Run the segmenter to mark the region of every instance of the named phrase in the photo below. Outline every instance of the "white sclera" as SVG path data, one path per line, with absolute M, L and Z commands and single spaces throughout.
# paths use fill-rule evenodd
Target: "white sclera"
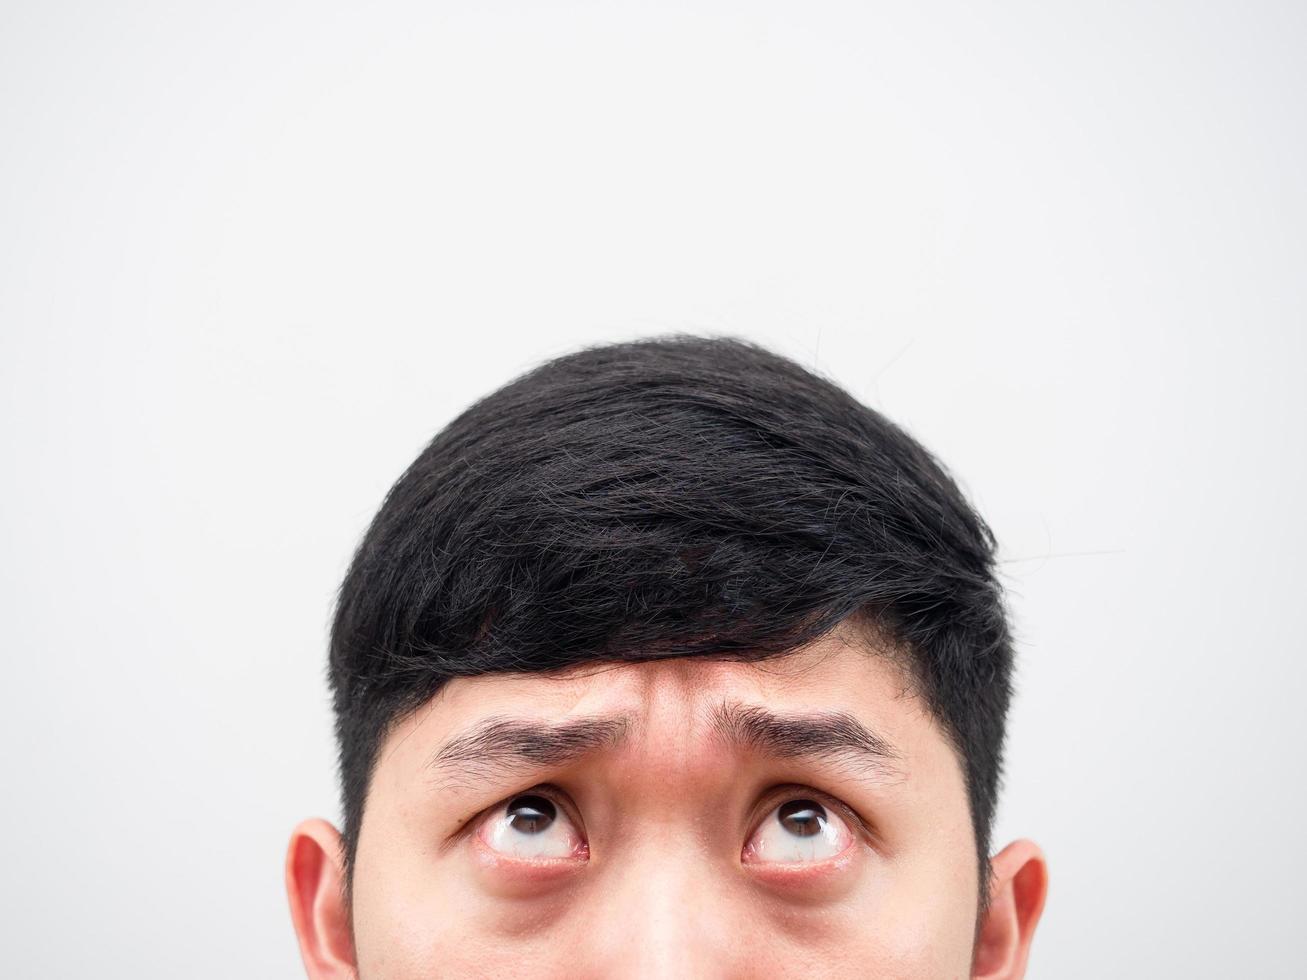
M 527 859 L 563 858 L 575 856 L 581 847 L 580 836 L 562 809 L 555 806 L 555 816 L 548 826 L 535 833 L 528 833 L 516 827 L 510 817 L 509 808 L 517 798 L 513 799 L 498 810 L 485 825 L 482 831 L 482 839 L 494 850 L 510 856 Z
M 800 863 L 821 861 L 838 855 L 848 847 L 852 840 L 852 833 L 842 819 L 828 809 L 812 801 L 812 808 L 818 810 L 818 832 L 809 836 L 797 836 L 779 820 L 780 806 L 773 810 L 759 828 L 746 849 L 746 859 L 758 863 Z

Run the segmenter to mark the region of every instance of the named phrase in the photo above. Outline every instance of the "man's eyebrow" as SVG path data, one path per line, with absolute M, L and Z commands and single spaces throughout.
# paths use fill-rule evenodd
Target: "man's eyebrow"
M 715 707 L 710 714 L 711 727 L 718 736 L 731 744 L 748 747 L 761 754 L 782 759 L 795 759 L 825 762 L 878 781 L 901 777 L 900 754 L 889 741 L 869 729 L 852 715 L 842 711 L 828 711 L 800 714 L 781 714 L 761 706 L 727 701 Z
M 607 715 L 556 722 L 535 718 L 490 717 L 444 743 L 431 757 L 425 767 L 446 783 L 465 785 L 529 771 L 564 766 L 598 750 L 616 747 L 624 741 L 633 725 L 629 715 Z M 724 701 L 708 714 L 711 733 L 735 747 L 743 747 L 774 758 L 823 762 L 880 781 L 900 775 L 897 750 L 847 712 L 832 711 L 802 714 L 780 714 L 761 706 Z
M 541 769 L 565 765 L 597 750 L 616 746 L 624 739 L 630 727 L 630 720 L 624 716 L 600 716 L 575 719 L 560 723 L 540 719 L 497 717 L 487 719 L 451 739 L 432 755 L 426 767 L 436 773 L 444 772 L 447 779 L 478 781 L 531 769 Z

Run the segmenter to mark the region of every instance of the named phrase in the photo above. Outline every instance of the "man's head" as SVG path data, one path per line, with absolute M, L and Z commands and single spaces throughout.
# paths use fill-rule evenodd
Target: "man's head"
M 298 827 L 286 864 L 292 908 L 309 972 L 383 977 L 473 973 L 723 975 L 807 967 L 824 974 L 912 976 L 1019 975 L 1046 886 L 1039 851 L 1023 841 L 988 859 L 1013 658 L 991 533 L 941 466 L 897 426 L 792 362 L 738 341 L 678 338 L 596 348 L 549 362 L 475 404 L 438 435 L 393 487 L 360 546 L 340 591 L 329 652 L 343 788 L 344 836 L 318 820 Z

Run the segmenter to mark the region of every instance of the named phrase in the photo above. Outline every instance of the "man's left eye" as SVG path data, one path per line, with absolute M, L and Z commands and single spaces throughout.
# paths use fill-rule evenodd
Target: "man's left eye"
M 843 853 L 855 840 L 847 823 L 830 808 L 811 798 L 796 798 L 780 805 L 769 813 L 746 844 L 741 858 L 748 863 L 798 863 L 819 862 Z
M 478 832 L 483 842 L 492 849 L 507 856 L 524 859 L 586 858 L 586 842 L 569 817 L 553 800 L 542 794 L 532 792 L 512 797 L 484 821 Z

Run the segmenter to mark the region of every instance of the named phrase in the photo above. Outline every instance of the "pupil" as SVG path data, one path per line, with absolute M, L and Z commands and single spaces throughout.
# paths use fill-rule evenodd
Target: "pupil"
M 790 833 L 800 837 L 806 837 L 818 834 L 826 819 L 826 812 L 820 804 L 810 800 L 796 800 L 782 805 L 778 811 L 778 820 Z
M 556 808 L 549 799 L 536 795 L 525 795 L 514 798 L 508 805 L 506 811 L 510 826 L 522 833 L 533 834 L 538 833 L 547 828 L 553 821 L 556 815 Z

